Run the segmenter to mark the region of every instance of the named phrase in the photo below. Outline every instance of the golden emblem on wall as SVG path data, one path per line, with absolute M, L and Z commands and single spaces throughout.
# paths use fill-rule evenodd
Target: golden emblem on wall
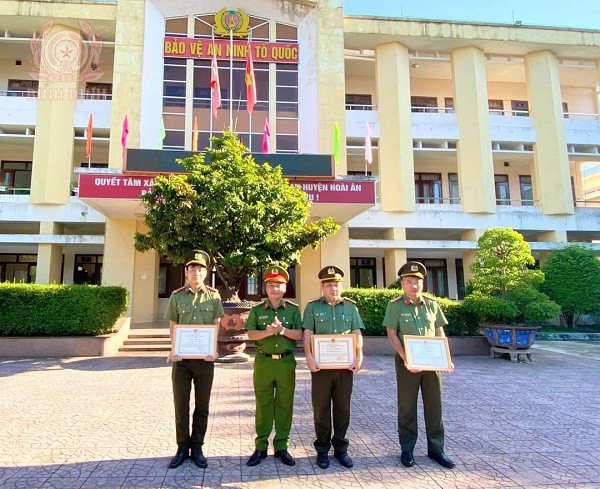
M 231 31 L 235 37 L 248 37 L 249 33 L 249 16 L 243 11 L 241 9 L 237 10 L 228 10 L 227 8 L 223 8 L 215 14 L 215 34 L 221 36 L 229 36 Z

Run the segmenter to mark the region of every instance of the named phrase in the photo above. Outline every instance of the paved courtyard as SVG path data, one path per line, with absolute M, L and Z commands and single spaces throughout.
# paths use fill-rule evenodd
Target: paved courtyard
M 319 469 L 315 462 L 309 373 L 300 358 L 291 451 L 298 464 L 290 469 L 271 456 L 253 469 L 244 464 L 253 450 L 253 419 L 252 364 L 217 366 L 205 454 L 209 457 L 209 469 L 199 470 L 189 461 L 175 471 L 165 468 L 175 449 L 169 365 L 160 357 L 79 358 L 22 360 L 0 359 L 0 488 L 159 488 L 200 487 L 259 488 L 365 487 L 370 488 L 600 488 L 598 441 L 600 437 L 600 359 L 543 349 L 535 350 L 531 364 L 511 364 L 508 360 L 483 357 L 456 357 L 456 373 L 445 376 L 445 421 L 447 436 L 446 451 L 457 464 L 456 470 L 444 470 L 426 457 L 426 445 L 421 437 L 415 451 L 417 466 L 407 469 L 400 464 L 396 430 L 396 391 L 392 357 L 367 357 L 364 370 L 356 376 L 349 436 L 351 443 L 349 451 L 356 464 L 352 470 L 342 468 L 334 458 L 328 471 Z

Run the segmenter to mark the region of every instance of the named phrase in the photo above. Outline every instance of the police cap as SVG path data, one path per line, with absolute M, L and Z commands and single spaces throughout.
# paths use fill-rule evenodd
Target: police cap
M 270 282 L 287 283 L 289 280 L 289 275 L 287 271 L 283 267 L 277 266 L 270 266 L 266 271 L 264 279 L 265 282 Z
M 344 276 L 344 272 L 341 268 L 334 266 L 326 266 L 319 271 L 318 277 L 321 282 L 332 281 L 338 281 L 338 282 L 342 281 Z
M 427 274 L 427 270 L 425 266 L 421 263 L 416 261 L 409 261 L 400 268 L 398 272 L 399 277 L 411 276 L 415 276 L 419 278 L 424 279 Z
M 210 260 L 209 255 L 205 251 L 199 250 L 193 250 L 186 256 L 185 263 L 185 267 L 190 265 L 195 264 L 203 266 L 207 268 Z

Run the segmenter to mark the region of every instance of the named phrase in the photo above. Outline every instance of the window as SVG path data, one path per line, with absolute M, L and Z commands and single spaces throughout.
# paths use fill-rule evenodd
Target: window
M 348 170 L 347 173 L 348 176 L 371 176 L 372 174 L 372 172 L 370 170 L 365 173 L 365 171 L 363 170 L 357 171 L 359 170 Z
M 511 101 L 511 105 L 512 115 L 515 116 L 529 116 L 529 112 L 528 101 L 517 100 L 513 100 Z
M 8 81 L 7 95 L 10 96 L 33 97 L 37 97 L 38 93 L 38 80 L 15 80 L 13 79 Z
M 369 94 L 346 94 L 345 97 L 346 110 L 366 110 L 370 111 L 373 110 L 372 100 L 372 96 Z
M 566 102 L 562 102 L 562 107 L 564 118 L 569 118 L 570 114 L 569 115 L 568 103 Z
M 452 97 L 445 97 L 444 101 L 445 101 L 446 114 L 447 113 L 453 113 L 455 112 L 454 107 L 454 101 Z
M 112 100 L 112 84 L 108 83 L 87 83 L 86 86 L 84 96 L 83 98 L 87 99 L 100 100 Z
M 442 204 L 442 187 L 441 174 L 437 173 L 415 173 L 415 187 L 416 203 L 431 203 Z
M 449 186 L 450 204 L 459 204 L 460 202 L 459 186 L 458 175 L 457 173 L 449 173 Z
M 530 206 L 534 205 L 533 196 L 532 184 L 532 180 L 530 175 L 520 175 L 519 180 L 520 178 L 520 187 L 521 201 L 521 205 L 526 206 Z
M 246 278 L 243 283 L 238 294 L 241 300 L 246 300 L 257 301 L 261 300 L 267 296 L 266 291 L 266 285 L 264 281 L 265 269 L 261 269 L 258 274 Z M 296 269 L 294 265 L 292 265 L 287 270 L 290 277 L 284 297 L 285 298 L 295 298 L 296 294 Z
M 456 275 L 457 285 L 458 299 L 460 300 L 464 299 L 465 295 L 465 289 L 464 270 L 463 259 L 456 259 L 455 262 Z
M 504 115 L 504 113 L 503 100 L 492 99 L 488 99 L 488 106 L 490 115 Z
M 9 194 L 29 194 L 31 185 L 32 162 L 25 162 L 3 161 L 0 165 L 0 193 Z
M 430 259 L 410 258 L 410 260 L 418 261 L 424 264 L 427 269 L 427 275 L 424 281 L 424 291 L 428 292 L 438 297 L 448 297 L 448 284 L 446 263 L 446 259 Z
M 371 288 L 376 286 L 377 282 L 376 265 L 376 258 L 350 258 L 350 277 L 351 287 Z
M 0 254 L 0 282 L 33 283 L 35 282 L 37 263 L 37 255 L 11 254 Z
M 97 285 L 101 285 L 103 255 L 75 255 L 73 282 L 76 284 Z
M 180 264 L 176 265 L 172 264 L 166 257 L 162 257 L 160 261 L 158 283 L 158 298 L 168 298 L 173 291 L 183 286 L 185 282 L 184 271 L 184 266 Z
M 495 182 L 495 186 L 496 200 L 497 205 L 510 205 L 510 196 L 508 179 L 508 175 L 495 175 L 494 178 Z
M 411 112 L 424 112 L 433 113 L 437 112 L 437 97 L 431 97 L 411 96 Z

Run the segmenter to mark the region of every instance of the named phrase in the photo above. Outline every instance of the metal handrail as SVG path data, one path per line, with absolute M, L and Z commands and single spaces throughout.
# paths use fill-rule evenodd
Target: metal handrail
M 112 100 L 112 93 L 103 93 L 85 92 L 81 92 L 77 95 L 79 99 L 94 100 Z
M 38 94 L 38 90 L 20 90 L 4 89 L 0 89 L 0 96 L 11 96 L 31 98 L 37 98 Z
M 377 105 L 359 104 L 346 104 L 346 110 L 370 111 L 376 110 Z

